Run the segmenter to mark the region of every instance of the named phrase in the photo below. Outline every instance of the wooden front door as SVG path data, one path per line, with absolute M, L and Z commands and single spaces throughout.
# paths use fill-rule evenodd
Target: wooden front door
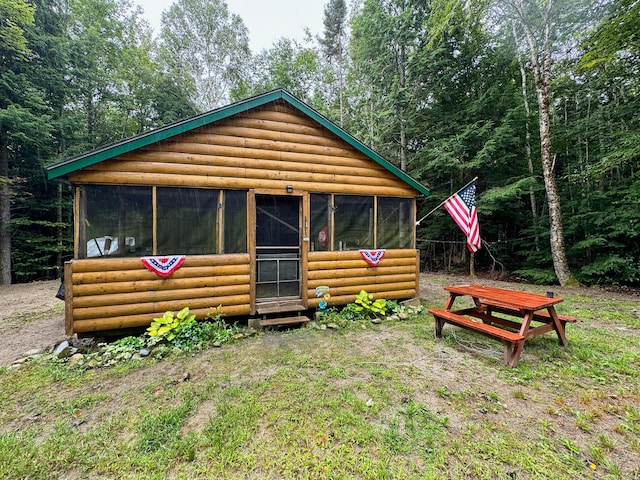
M 255 236 L 256 282 L 256 301 L 260 302 L 284 299 L 299 299 L 301 295 L 300 290 L 301 223 L 301 197 L 295 196 L 261 195 L 256 194 L 255 198 L 256 210 Z

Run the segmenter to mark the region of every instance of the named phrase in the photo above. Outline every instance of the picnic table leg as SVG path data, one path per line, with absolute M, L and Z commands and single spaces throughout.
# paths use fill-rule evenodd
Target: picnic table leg
M 568 343 L 565 332 L 565 323 L 559 320 L 558 316 L 555 310 L 554 306 L 549 306 L 547 310 L 550 316 L 555 330 L 558 336 L 559 342 L 563 347 L 567 347 Z
M 517 366 L 519 359 L 524 347 L 524 339 L 515 343 L 509 359 L 505 363 L 511 367 Z
M 434 315 L 435 323 L 435 337 L 438 338 L 442 338 L 442 331 L 445 321 L 442 319 Z
M 527 337 L 527 334 L 530 327 L 531 322 L 534 316 L 534 311 L 526 311 L 523 320 L 519 333 L 524 339 L 515 343 L 509 359 L 508 366 L 514 367 L 518 364 L 520 356 L 524 348 L 524 342 Z
M 444 310 L 449 311 L 450 311 L 456 298 L 458 297 L 458 294 L 452 293 L 450 293 L 449 299 L 448 299 L 446 304 Z

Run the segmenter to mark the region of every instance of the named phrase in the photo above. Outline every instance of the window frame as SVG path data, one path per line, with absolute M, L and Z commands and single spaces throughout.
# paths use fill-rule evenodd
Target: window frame
M 158 256 L 158 219 L 157 189 L 168 189 L 172 188 L 210 190 L 217 192 L 216 211 L 216 236 L 215 240 L 216 252 L 189 255 L 214 255 L 228 253 L 223 251 L 225 243 L 225 225 L 224 212 L 226 192 L 242 192 L 244 196 L 245 237 L 239 242 L 243 247 L 241 252 L 233 253 L 248 253 L 248 245 L 246 220 L 249 216 L 248 190 L 236 190 L 215 188 L 187 187 L 156 185 L 99 184 L 77 184 L 75 190 L 75 198 L 74 205 L 76 222 L 74 228 L 74 258 L 79 259 L 130 258 L 136 258 L 136 256 L 108 256 L 88 257 L 86 250 L 81 248 L 81 243 L 86 236 L 85 221 L 87 214 L 87 188 L 101 187 L 105 188 L 151 188 L 151 219 L 152 255 Z M 145 255 L 141 254 L 137 257 Z

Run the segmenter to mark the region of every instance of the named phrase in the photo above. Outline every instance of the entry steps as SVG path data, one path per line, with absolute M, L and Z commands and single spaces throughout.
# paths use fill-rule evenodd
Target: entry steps
M 257 314 L 262 318 L 258 319 L 251 319 L 262 328 L 266 327 L 283 326 L 308 323 L 311 320 L 303 314 L 307 309 L 299 300 L 290 301 L 282 300 L 270 302 L 261 302 L 256 305 Z M 276 314 L 281 314 L 275 318 Z
M 309 322 L 311 320 L 305 316 L 293 316 L 291 317 L 287 317 L 275 318 L 259 320 L 260 327 L 280 326 L 285 325 L 301 324 Z

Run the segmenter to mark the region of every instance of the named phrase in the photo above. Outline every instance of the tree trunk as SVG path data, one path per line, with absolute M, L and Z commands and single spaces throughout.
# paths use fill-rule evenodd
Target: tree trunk
M 524 21 L 522 22 L 530 53 L 531 64 L 534 74 L 538 104 L 542 168 L 549 211 L 550 231 L 550 245 L 555 273 L 562 286 L 576 283 L 575 278 L 571 274 L 566 256 L 560 198 L 557 187 L 555 173 L 555 159 L 552 149 L 550 125 L 551 79 L 552 56 L 551 47 L 551 12 L 554 0 L 547 0 L 544 19 L 545 27 L 544 32 L 543 45 L 539 46 L 529 25 Z M 518 3 L 522 9 L 522 0 Z
M 406 107 L 402 106 L 399 110 L 400 138 L 400 168 L 403 172 L 407 172 L 407 156 L 408 144 L 406 124 Z M 406 52 L 404 46 L 400 46 L 399 54 L 397 59 L 398 79 L 398 86 L 403 96 L 406 85 Z
M 522 56 L 518 54 L 518 61 L 521 77 L 521 87 L 523 99 L 523 104 L 525 112 L 525 155 L 529 172 L 533 177 L 534 169 L 532 158 L 531 139 L 530 123 L 531 113 L 528 99 L 527 84 L 525 65 Z M 530 206 L 532 214 L 532 222 L 536 232 L 535 239 L 535 244 L 536 250 L 539 250 L 539 237 L 537 233 L 538 219 L 536 199 L 533 187 L 530 187 L 529 192 Z M 515 26 L 512 24 L 514 40 L 518 38 L 515 30 Z
M 0 285 L 11 285 L 11 243 L 10 220 L 10 201 L 8 149 L 8 139 L 4 133 L 0 130 Z
M 476 278 L 477 276 L 475 266 L 475 252 L 470 252 L 470 277 L 472 278 Z

